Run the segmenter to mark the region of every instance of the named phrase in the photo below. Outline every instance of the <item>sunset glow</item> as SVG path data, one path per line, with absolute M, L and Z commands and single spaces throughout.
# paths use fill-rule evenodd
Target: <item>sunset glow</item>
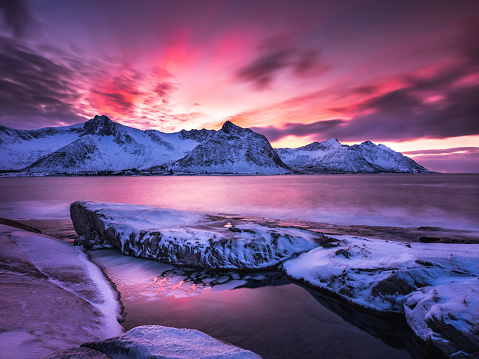
M 97 114 L 105 114 L 113 120 L 132 127 L 170 132 L 196 128 L 219 129 L 226 119 L 265 135 L 274 147 L 296 147 L 334 137 L 347 144 L 368 140 L 383 143 L 410 156 L 432 170 L 451 172 L 479 172 L 479 2 L 467 0 L 461 2 L 443 1 L 283 1 L 90 1 L 31 0 L 0 3 L 0 82 L 1 100 L 0 125 L 23 129 L 68 125 L 86 121 Z

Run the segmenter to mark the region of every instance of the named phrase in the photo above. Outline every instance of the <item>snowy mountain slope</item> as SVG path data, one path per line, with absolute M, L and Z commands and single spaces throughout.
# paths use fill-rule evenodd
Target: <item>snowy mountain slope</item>
M 349 146 L 341 144 L 337 139 L 330 139 L 321 143 L 315 142 L 305 146 L 294 149 L 285 148 L 277 149 L 277 153 L 283 161 L 294 170 L 307 173 L 428 173 L 429 171 L 415 162 L 411 159 L 382 145 L 375 145 L 370 141 L 366 141 L 358 145 Z
M 210 135 L 203 142 L 196 147 L 185 157 L 174 163 L 172 167 L 175 171 L 179 171 L 191 173 L 222 173 L 245 174 L 285 174 L 291 172 L 289 168 L 283 163 L 268 141 L 265 137 L 246 128 L 241 128 L 228 121 L 226 121 L 220 131 Z
M 116 123 L 105 116 L 97 116 L 88 121 L 68 127 L 46 128 L 35 130 L 19 130 L 0 126 L 0 171 L 24 171 L 28 176 L 36 173 L 55 174 L 81 174 L 86 172 L 138 170 L 145 170 L 152 173 L 164 173 L 170 170 L 181 173 L 200 174 L 286 174 L 295 171 L 302 173 L 425 173 L 430 172 L 409 158 L 382 145 L 376 145 L 369 141 L 353 146 L 342 145 L 335 138 L 320 143 L 316 142 L 296 149 L 273 149 L 265 137 L 246 128 L 242 128 L 227 121 L 219 131 L 211 130 L 184 130 L 174 133 L 165 133 L 155 130 L 144 131 Z
M 55 128 L 51 127 L 28 131 L 9 128 L 4 126 L 0 126 L 0 170 L 13 170 L 25 168 L 32 163 L 78 139 L 81 135 L 83 131 L 83 124 L 78 124 L 72 126 Z
M 78 124 L 73 126 L 26 131 L 0 127 L 0 170 L 19 170 L 27 168 L 27 173 L 69 173 L 99 171 L 118 171 L 134 168 L 140 169 L 173 162 L 183 157 L 209 134 L 207 130 L 197 131 L 189 136 L 181 133 L 164 133 L 154 130 L 141 131 L 112 121 L 107 116 L 97 116 L 82 124 Z

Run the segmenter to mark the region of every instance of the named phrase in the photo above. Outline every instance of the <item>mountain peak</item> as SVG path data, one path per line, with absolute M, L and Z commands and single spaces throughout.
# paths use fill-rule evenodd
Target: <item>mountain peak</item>
M 242 131 L 246 129 L 236 125 L 229 121 L 226 121 L 223 125 L 221 129 L 221 131 L 227 134 L 232 133 L 237 133 Z
M 100 135 L 106 136 L 113 135 L 116 128 L 117 124 L 111 120 L 105 115 L 96 115 L 93 119 L 88 120 L 84 125 L 85 134 Z
M 340 142 L 335 138 L 332 138 L 322 142 L 321 141 L 321 145 L 324 147 L 329 148 L 334 147 L 341 146 Z

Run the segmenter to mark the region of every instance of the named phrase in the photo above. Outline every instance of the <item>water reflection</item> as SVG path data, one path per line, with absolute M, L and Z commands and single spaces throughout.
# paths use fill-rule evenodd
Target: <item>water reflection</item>
M 69 203 L 78 200 L 88 200 L 137 204 L 186 210 L 212 214 L 225 213 L 288 219 L 295 218 L 326 223 L 416 227 L 427 226 L 463 229 L 479 229 L 479 223 L 477 219 L 479 191 L 478 174 L 414 175 L 396 175 L 248 176 L 199 176 L 187 177 L 177 176 L 155 177 L 96 177 L 26 178 L 0 178 L 0 217 L 14 218 L 69 218 Z
M 421 359 L 431 359 L 446 358 L 443 354 L 431 348 L 427 348 L 423 344 L 418 342 L 411 330 L 409 328 L 403 315 L 395 314 L 384 314 L 362 310 L 355 305 L 349 303 L 328 293 L 325 293 L 315 289 L 310 288 L 299 283 L 295 283 L 305 289 L 322 305 L 341 317 L 345 320 L 375 337 L 380 339 L 389 346 L 400 349 L 406 349 L 414 358 Z
M 90 252 L 93 260 L 102 265 L 119 290 L 126 313 L 126 320 L 123 324 L 126 330 L 139 325 L 156 324 L 197 329 L 215 337 L 256 352 L 267 358 L 390 358 L 428 358 L 431 354 L 417 342 L 409 331 L 403 318 L 374 315 L 318 292 L 292 283 L 279 272 L 238 273 L 233 271 L 221 272 L 178 267 L 146 260 L 124 256 L 115 250 L 98 250 Z

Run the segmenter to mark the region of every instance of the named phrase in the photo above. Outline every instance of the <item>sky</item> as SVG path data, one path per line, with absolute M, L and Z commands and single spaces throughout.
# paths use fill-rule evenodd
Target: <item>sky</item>
M 184 129 L 218 129 L 227 120 L 265 135 L 274 147 L 296 147 L 335 137 L 343 144 L 359 143 L 368 140 L 386 145 L 411 157 L 429 169 L 442 172 L 479 172 L 479 0 L 340 0 L 321 1 L 247 0 L 229 1 L 93 0 L 71 1 L 57 0 L 0 0 L 0 125 L 21 129 L 33 129 L 51 126 L 64 126 L 83 122 L 99 114 L 131 127 L 172 132 Z

